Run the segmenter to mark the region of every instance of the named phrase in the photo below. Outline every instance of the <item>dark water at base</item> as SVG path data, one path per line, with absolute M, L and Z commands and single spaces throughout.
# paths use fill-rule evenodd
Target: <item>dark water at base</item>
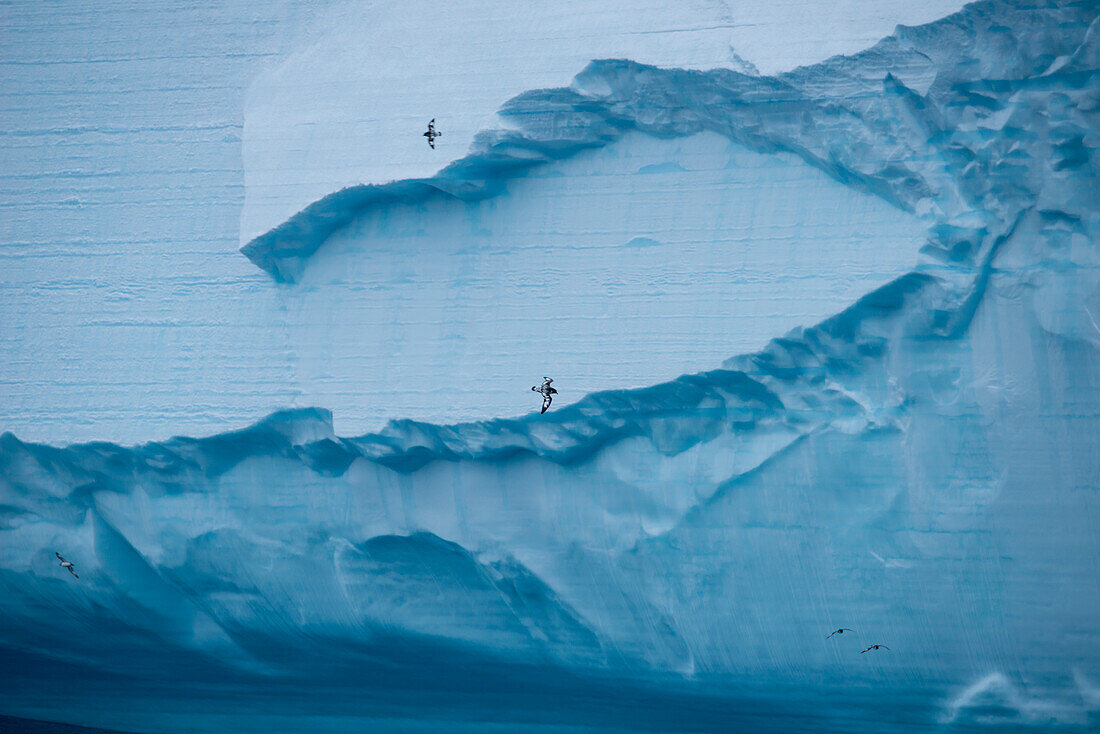
M 432 645 L 417 646 L 405 641 L 381 656 L 377 648 L 353 663 L 346 649 L 339 664 L 324 656 L 299 660 L 299 670 L 278 677 L 242 675 L 208 662 L 165 656 L 157 660 L 133 660 L 129 671 L 108 673 L 0 650 L 2 669 L 21 673 L 0 677 L 0 713 L 33 721 L 0 720 L 0 731 L 75 732 L 89 731 L 42 722 L 56 721 L 122 732 L 333 732 L 531 732 L 551 734 L 578 732 L 770 732 L 827 734 L 833 732 L 907 733 L 946 729 L 935 721 L 943 695 L 926 691 L 891 691 L 868 687 L 852 690 L 815 684 L 709 681 L 576 672 L 549 665 L 527 665 L 498 661 Z

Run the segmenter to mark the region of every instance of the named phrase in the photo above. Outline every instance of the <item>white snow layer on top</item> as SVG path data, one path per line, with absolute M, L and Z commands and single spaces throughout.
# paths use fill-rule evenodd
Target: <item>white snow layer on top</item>
M 565 86 L 592 59 L 619 58 L 657 66 L 771 73 L 862 49 L 890 32 L 896 24 L 925 23 L 959 8 L 959 0 L 935 0 L 917 5 L 896 0 L 843 0 L 839 2 L 736 2 L 726 0 L 566 2 L 536 3 L 507 0 L 465 0 L 446 2 L 416 1 L 345 5 L 330 14 L 312 43 L 255 80 L 246 99 L 243 148 L 246 193 L 239 237 L 243 244 L 272 229 L 315 200 L 344 187 L 429 177 L 466 153 L 477 131 L 508 126 L 495 113 L 506 100 L 527 90 Z M 433 151 L 421 135 L 431 117 L 444 134 Z

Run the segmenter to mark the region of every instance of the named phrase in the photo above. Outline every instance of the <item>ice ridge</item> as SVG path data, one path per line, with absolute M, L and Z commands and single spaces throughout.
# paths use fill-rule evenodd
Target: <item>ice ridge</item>
M 917 28 L 902 27 L 871 49 L 769 78 L 720 69 L 707 72 L 658 68 L 621 60 L 594 61 L 577 76 L 572 87 L 530 91 L 507 102 L 499 113 L 514 122 L 518 129 L 482 131 L 476 138 L 468 155 L 430 178 L 347 188 L 326 196 L 242 248 L 243 253 L 278 280 L 292 283 L 328 237 L 372 208 L 435 196 L 477 199 L 500 194 L 507 181 L 533 167 L 616 141 L 629 129 L 661 137 L 678 137 L 711 130 L 759 152 L 791 152 L 838 180 L 927 218 L 937 246 L 960 256 L 977 244 L 945 231 L 952 227 L 1005 228 L 1029 194 L 999 184 L 1027 160 L 1006 163 L 1002 156 L 1012 144 L 1024 101 L 1059 89 L 1082 94 L 1095 79 L 1095 15 L 1086 3 L 1034 3 L 993 1 L 976 3 L 949 17 Z M 1058 166 L 1068 169 L 1087 167 L 1089 152 L 1079 144 L 1089 125 L 1068 110 L 1050 110 L 1056 116 L 1067 113 L 1055 126 Z

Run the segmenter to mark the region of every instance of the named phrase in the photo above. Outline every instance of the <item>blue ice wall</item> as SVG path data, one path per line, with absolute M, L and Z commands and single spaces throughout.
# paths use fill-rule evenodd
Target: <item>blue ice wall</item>
M 546 414 L 450 425 L 399 419 L 363 436 L 339 437 L 325 408 L 282 411 L 237 432 L 124 446 L 99 442 L 56 447 L 0 436 L 0 650 L 7 673 L 0 681 L 0 711 L 35 719 L 61 710 L 69 720 L 133 729 L 467 730 L 916 731 L 1091 730 L 1100 725 L 1100 532 L 1100 360 L 1097 151 L 1097 9 L 1093 4 L 991 2 L 920 28 L 902 28 L 869 51 L 772 78 L 657 69 L 622 61 L 594 62 L 569 90 L 531 92 L 508 105 L 523 120 L 520 132 L 485 135 L 483 148 L 436 180 L 410 183 L 397 194 L 415 197 L 432 188 L 459 197 L 493 197 L 517 169 L 617 140 L 626 129 L 663 137 L 713 132 L 761 152 L 793 154 L 842 183 L 916 214 L 928 227 L 919 264 L 826 320 L 799 328 L 711 369 L 640 389 L 600 391 Z M 246 248 L 247 255 L 277 278 L 298 279 L 332 234 L 396 192 L 370 189 L 335 194 Z M 60 548 L 79 565 L 78 583 L 52 559 Z M 823 639 L 839 626 L 855 633 Z M 860 654 L 872 642 L 890 649 Z

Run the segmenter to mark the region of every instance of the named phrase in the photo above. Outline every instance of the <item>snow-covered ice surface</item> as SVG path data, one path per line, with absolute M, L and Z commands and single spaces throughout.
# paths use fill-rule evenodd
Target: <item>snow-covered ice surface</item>
M 500 112 L 511 126 L 482 131 L 463 160 L 428 178 L 329 193 L 244 249 L 272 278 L 297 380 L 324 383 L 323 354 L 333 354 L 326 405 L 336 407 L 359 351 L 328 341 L 390 304 L 427 324 L 446 306 L 457 316 L 426 343 L 464 357 L 478 311 L 488 307 L 500 344 L 549 297 L 565 290 L 564 317 L 592 343 L 599 333 L 582 318 L 587 307 L 627 330 L 604 339 L 630 350 L 650 310 L 672 324 L 653 333 L 729 340 L 729 360 L 679 377 L 567 399 L 547 414 L 445 424 L 404 419 L 348 439 L 325 407 L 279 411 L 241 431 L 128 445 L 100 442 L 58 447 L 0 435 L 0 665 L 0 712 L 136 730 L 651 731 L 1083 731 L 1100 727 L 1100 293 L 1098 141 L 1100 29 L 1095 3 L 980 2 L 931 25 L 902 29 L 867 51 L 774 76 L 658 67 L 624 59 L 591 62 L 569 87 L 536 89 L 511 99 Z M 629 309 L 597 292 L 585 306 L 581 273 L 603 286 L 621 269 L 615 292 L 638 300 Z M 350 335 L 348 339 L 421 350 L 399 335 Z M 652 355 L 656 371 L 680 368 L 672 349 Z M 56 566 L 55 549 L 78 564 L 79 584 Z M 544 277 L 544 293 L 523 293 L 527 268 Z M 710 343 L 677 358 L 706 360 L 723 351 Z M 774 319 L 761 326 L 715 324 L 725 307 L 730 320 Z M 665 299 L 645 299 L 646 286 L 660 275 Z M 617 366 L 637 378 L 641 354 Z M 802 322 L 759 348 L 745 345 Z M 841 625 L 856 633 L 823 639 Z M 872 642 L 891 649 L 859 655 Z
M 390 205 L 332 236 L 283 300 L 287 338 L 295 355 L 305 403 L 335 407 L 337 429 L 344 434 L 378 428 L 391 416 L 445 422 L 519 415 L 541 404 L 529 388 L 545 374 L 557 376 L 559 407 L 599 390 L 644 386 L 717 365 L 730 355 L 761 348 L 770 337 L 825 317 L 910 269 L 925 238 L 922 222 L 880 199 L 843 186 L 789 154 L 767 155 L 754 152 L 709 131 L 685 139 L 661 140 L 635 132 L 609 147 L 588 151 L 509 183 L 507 196 L 470 202 L 448 197 Z
M 508 123 L 495 115 L 504 101 L 529 90 L 564 86 L 592 59 L 623 58 L 655 66 L 697 69 L 728 68 L 751 73 L 776 73 L 835 55 L 860 51 L 889 33 L 896 25 L 929 22 L 959 8 L 960 0 L 931 0 L 921 3 L 875 0 L 752 2 L 725 0 L 600 0 L 564 0 L 552 3 L 518 2 L 514 0 L 461 0 L 445 3 L 426 0 L 339 4 L 314 24 L 314 40 L 256 79 L 246 95 L 243 141 L 245 200 L 241 218 L 241 244 L 270 230 L 315 200 L 342 187 L 428 177 L 466 153 L 478 132 Z M 444 134 L 432 151 L 420 135 L 433 117 Z
M 283 335 L 277 327 L 278 299 L 268 280 L 235 253 L 243 188 L 240 157 L 243 95 L 254 76 L 297 43 L 290 21 L 309 12 L 285 1 L 214 8 L 194 3 L 73 3 L 49 0 L 6 3 L 0 13 L 0 85 L 0 342 L 0 427 L 40 440 L 59 442 L 98 439 L 137 441 L 178 432 L 207 432 L 263 416 L 275 406 L 291 404 L 297 393 Z
M 362 217 L 371 230 L 372 261 L 325 256 L 300 288 L 282 288 L 238 254 L 238 230 L 254 202 L 278 202 L 274 191 L 257 198 L 253 178 L 258 104 L 286 102 L 270 124 L 304 115 L 335 126 L 364 95 L 376 101 L 376 123 L 397 118 L 403 101 L 341 86 L 384 74 L 392 66 L 368 55 L 383 52 L 348 29 L 395 34 L 381 19 L 410 24 L 400 43 L 437 48 L 436 35 L 414 36 L 416 24 L 442 23 L 456 44 L 477 30 L 522 55 L 510 39 L 536 33 L 545 54 L 525 69 L 494 55 L 478 81 L 487 91 L 465 105 L 497 123 L 496 109 L 525 89 L 568 82 L 598 53 L 636 53 L 644 61 L 708 67 L 729 56 L 728 44 L 710 39 L 722 11 L 704 2 L 672 19 L 659 3 L 620 13 L 580 13 L 540 26 L 545 8 L 526 20 L 479 4 L 462 35 L 453 34 L 455 4 L 442 6 L 443 19 L 372 6 L 367 23 L 360 4 L 306 10 L 278 2 L 256 10 L 228 5 L 213 17 L 201 6 L 162 9 L 122 4 L 56 18 L 65 6 L 29 2 L 11 7 L 3 135 L 5 217 L 0 222 L 0 427 L 27 439 L 56 443 L 97 440 L 131 443 L 179 434 L 199 435 L 235 428 L 282 407 L 321 405 L 334 408 L 337 428 L 345 434 L 377 429 L 392 417 L 449 422 L 520 414 L 530 409 L 530 385 L 551 370 L 563 378 L 561 405 L 595 390 L 641 386 L 712 366 L 795 326 L 816 322 L 913 266 L 925 226 L 899 208 L 843 185 L 791 156 L 752 155 L 723 136 L 663 141 L 639 134 L 508 181 L 523 194 L 468 205 L 455 200 L 397 208 L 383 220 Z M 403 162 L 397 176 L 428 151 L 417 120 L 409 152 L 378 130 L 353 142 L 324 126 L 315 138 L 351 163 L 368 154 Z M 320 158 L 279 165 L 277 184 L 321 198 L 343 182 Z M 578 18 L 623 31 L 605 41 L 590 31 L 568 44 L 548 31 L 576 33 Z M 446 68 L 438 77 L 403 63 L 408 78 L 467 91 Z M 866 41 L 889 30 L 881 15 L 872 13 L 848 30 Z M 836 50 L 825 36 L 784 59 L 789 64 Z M 737 9 L 753 24 L 775 29 L 778 19 L 762 7 Z M 698 28 L 698 33 L 626 34 L 640 28 Z M 266 155 L 290 155 L 298 143 L 277 138 Z M 303 77 L 307 57 L 336 79 Z M 294 95 L 328 92 L 345 105 Z M 480 59 L 488 42 L 460 47 Z M 437 152 L 452 155 L 454 130 Z M 152 28 L 180 28 L 164 40 Z M 835 8 L 842 19 L 859 3 Z M 604 316 L 623 315 L 613 331 Z

